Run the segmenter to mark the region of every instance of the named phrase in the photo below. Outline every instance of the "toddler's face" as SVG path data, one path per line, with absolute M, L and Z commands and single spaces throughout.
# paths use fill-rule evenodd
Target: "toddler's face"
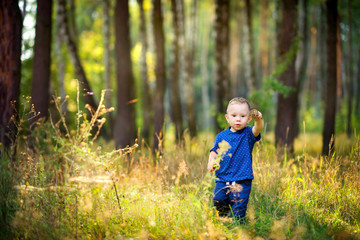
M 228 110 L 226 116 L 225 114 L 226 119 L 229 124 L 231 128 L 229 129 L 234 132 L 235 132 L 242 129 L 246 127 L 250 120 L 249 114 L 250 110 L 247 104 L 243 104 L 235 103 L 228 106 Z

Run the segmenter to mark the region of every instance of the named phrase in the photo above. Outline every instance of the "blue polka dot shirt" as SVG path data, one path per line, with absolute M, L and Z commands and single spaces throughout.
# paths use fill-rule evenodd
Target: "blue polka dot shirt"
M 216 174 L 216 181 L 226 182 L 235 181 L 239 181 L 247 179 L 254 179 L 252 165 L 252 152 L 254 144 L 261 139 L 260 133 L 256 138 L 252 132 L 252 127 L 246 127 L 236 132 L 232 132 L 229 128 L 219 133 L 216 137 L 214 145 L 210 150 L 216 152 L 219 148 L 219 143 L 224 140 L 230 144 L 229 150 L 224 154 L 222 159 L 220 162 L 220 167 Z

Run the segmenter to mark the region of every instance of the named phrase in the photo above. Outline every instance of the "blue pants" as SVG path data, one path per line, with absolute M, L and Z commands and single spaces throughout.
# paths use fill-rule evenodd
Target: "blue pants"
M 234 217 L 242 221 L 245 221 L 245 217 L 250 194 L 251 190 L 252 180 L 241 180 L 243 181 L 229 182 L 216 182 L 213 199 L 213 203 L 218 212 L 220 216 L 227 216 L 230 212 L 231 207 L 231 212 Z

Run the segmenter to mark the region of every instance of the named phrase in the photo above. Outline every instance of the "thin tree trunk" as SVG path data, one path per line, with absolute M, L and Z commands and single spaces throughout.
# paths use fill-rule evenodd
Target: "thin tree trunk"
M 248 29 L 248 44 L 249 48 L 250 66 L 250 77 L 248 81 L 248 89 L 250 94 L 255 90 L 257 89 L 256 76 L 255 52 L 253 32 L 252 25 L 252 9 L 251 0 L 246 0 L 246 22 Z
M 351 6 L 351 2 L 352 1 L 348 0 L 347 6 L 348 20 L 348 28 L 349 26 L 348 35 L 348 51 L 349 55 L 348 60 L 348 72 L 347 81 L 348 96 L 348 101 L 347 122 L 347 136 L 349 137 L 351 136 L 352 128 L 351 120 L 352 118 L 352 113 L 353 103 L 352 105 L 353 97 L 353 57 L 352 36 L 352 23 Z
M 66 4 L 65 0 L 58 0 L 58 15 L 60 19 L 60 29 L 63 39 L 66 44 L 72 61 L 74 65 L 76 74 L 78 78 L 83 96 L 84 102 L 90 106 L 94 111 L 98 108 L 94 98 L 90 85 L 87 78 L 79 56 L 77 46 L 70 33 L 68 23 L 66 9 Z
M 260 20 L 261 26 L 260 37 L 259 42 L 260 40 L 260 53 L 262 76 L 258 79 L 262 79 L 263 77 L 268 75 L 269 63 L 268 54 L 269 50 L 268 43 L 268 31 L 269 11 L 269 4 L 268 0 L 260 0 Z
M 129 22 L 130 18 L 129 11 L 129 5 L 128 0 L 117 0 L 115 10 L 115 36 L 116 60 L 117 82 L 117 111 L 113 134 L 116 148 L 123 148 L 134 143 L 136 137 L 135 114 L 135 108 L 133 101 L 135 96 L 134 92 L 134 79 L 132 71 L 132 65 L 130 51 L 131 51 L 130 34 L 130 29 Z
M 64 100 L 66 96 L 64 80 L 65 78 L 65 58 L 62 52 L 63 41 L 61 36 L 60 25 L 61 25 L 59 16 L 57 13 L 56 18 L 56 24 L 55 45 L 55 53 L 57 61 L 57 76 L 59 85 L 60 97 Z M 61 110 L 62 114 L 66 114 L 67 108 L 67 102 L 64 102 L 64 104 L 62 104 L 62 108 Z
M 301 44 L 302 42 L 301 55 L 299 53 L 300 59 L 300 65 L 298 71 L 296 75 L 297 89 L 297 103 L 298 101 L 297 116 L 295 126 L 295 136 L 298 136 L 300 129 L 299 121 L 301 105 L 302 92 L 303 92 L 305 80 L 306 80 L 307 70 L 309 55 L 309 39 L 308 16 L 308 0 L 302 0 L 302 4 L 303 8 L 301 17 L 302 27 L 301 31 L 302 39 Z
M 186 84 L 186 95 L 187 93 L 186 102 L 187 108 L 188 122 L 189 132 L 191 137 L 195 137 L 197 134 L 196 123 L 194 93 L 194 84 L 193 80 L 194 74 L 194 62 L 196 47 L 196 31 L 197 33 L 196 24 L 197 0 L 193 0 L 193 5 L 192 5 L 190 21 L 191 22 L 190 26 L 190 31 L 187 32 L 187 41 L 186 39 L 187 44 L 185 61 L 186 67 L 186 78 L 185 76 Z
M 203 38 L 202 42 L 200 66 L 201 70 L 201 78 L 202 82 L 201 86 L 202 96 L 202 104 L 203 108 L 202 121 L 200 121 L 204 123 L 204 128 L 207 129 L 209 128 L 211 123 L 210 120 L 210 112 L 209 114 L 210 107 L 209 86 L 209 82 L 213 82 L 210 80 L 212 79 L 209 75 L 208 62 L 209 40 L 211 36 L 211 31 L 208 30 L 212 28 L 209 28 L 205 27 L 201 30 L 203 30 Z
M 140 27 L 142 47 L 140 62 L 141 67 L 141 71 L 142 99 L 143 100 L 142 104 L 143 108 L 142 107 L 143 121 L 144 121 L 142 131 L 142 135 L 144 139 L 148 142 L 150 142 L 150 136 L 151 128 L 153 120 L 152 111 L 152 102 L 150 88 L 148 81 L 148 70 L 146 58 L 147 48 L 148 50 L 147 36 L 147 32 L 145 16 L 143 5 L 143 0 L 138 0 L 138 4 L 140 9 Z
M 326 9 L 325 4 L 322 4 L 320 8 L 320 20 L 319 35 L 318 44 L 320 49 L 319 58 L 321 63 L 325 63 L 327 61 L 326 54 L 326 43 L 327 30 Z M 326 95 L 327 75 L 326 77 L 327 71 L 326 64 L 320 64 L 319 79 L 320 77 L 320 87 L 321 91 L 320 92 L 321 96 L 321 100 L 325 102 L 326 100 Z
M 292 88 L 292 91 L 286 96 L 280 92 L 278 96 L 277 114 L 275 136 L 275 142 L 278 147 L 285 147 L 291 153 L 294 151 L 293 147 L 295 135 L 295 127 L 298 103 L 297 102 L 297 96 L 295 66 L 295 61 L 296 55 L 293 55 L 287 68 L 279 77 L 279 81 L 285 85 Z M 297 27 L 297 0 L 282 0 L 280 3 L 281 14 L 282 14 L 280 25 L 279 46 L 279 59 L 282 61 L 289 61 L 289 51 L 293 51 L 292 49 L 296 43 Z
M 337 29 L 338 15 L 337 6 L 338 0 L 327 0 L 326 3 L 327 34 L 326 42 L 327 48 L 327 76 L 325 109 L 323 135 L 323 142 L 322 153 L 325 155 L 329 154 L 333 148 L 334 144 L 335 124 L 336 105 L 337 100 L 336 96 L 337 80 L 337 70 L 338 72 L 337 63 Z
M 337 99 L 337 110 L 340 110 L 342 105 L 342 103 L 343 91 L 342 93 L 343 88 L 342 71 L 341 71 L 343 55 L 342 52 L 342 48 L 340 32 L 340 16 L 338 16 L 336 24 L 337 42 L 336 48 L 337 54 L 337 65 L 336 63 L 337 71 L 337 89 L 336 93 Z
M 228 67 L 229 59 L 229 0 L 216 0 L 215 15 L 216 13 L 215 24 L 215 30 L 216 34 L 215 41 L 215 53 L 216 67 L 215 90 L 216 92 L 215 97 L 216 111 L 215 124 L 217 131 L 222 130 L 217 120 L 217 116 L 225 114 L 225 105 L 224 103 L 228 97 L 229 87 L 229 65 Z
M 21 54 L 21 50 L 22 16 L 18 5 L 18 1 L 14 0 L 2 0 L 0 3 L 0 63 L 0 141 L 7 150 L 16 140 L 17 128 L 15 121 L 17 119 L 18 99 L 20 90 L 21 70 L 21 62 L 20 58 Z
M 231 3 L 231 9 L 235 9 L 232 11 L 235 12 L 235 17 L 236 25 L 234 29 L 231 29 L 232 34 L 229 35 L 231 35 L 230 42 L 230 62 L 229 66 L 230 82 L 230 87 L 229 92 L 230 98 L 236 97 L 237 95 L 238 89 L 239 67 L 240 66 L 239 61 L 239 54 L 241 45 L 241 41 L 239 40 L 241 37 L 240 30 L 241 19 L 242 15 L 238 13 L 240 8 L 239 6 L 239 2 L 236 1 Z
M 176 139 L 178 142 L 182 139 L 183 131 L 183 124 L 182 117 L 181 104 L 179 86 L 179 42 L 180 38 L 179 25 L 179 15 L 178 0 L 171 0 L 171 6 L 173 22 L 174 37 L 173 44 L 173 55 L 174 57 L 172 65 L 172 75 L 171 73 L 172 78 L 170 82 L 170 92 L 171 92 L 170 96 L 172 115 L 172 119 L 175 124 Z
M 360 114 L 360 37 L 358 40 L 358 55 L 357 70 L 357 88 L 356 95 L 355 100 L 356 98 L 355 111 L 356 115 L 359 116 Z M 359 36 L 360 34 L 360 28 L 359 30 Z
M 156 74 L 156 88 L 154 106 L 154 126 L 155 130 L 154 139 L 154 150 L 158 150 L 160 155 L 162 152 L 162 148 L 164 132 L 163 130 L 164 126 L 164 101 L 166 80 L 165 63 L 165 40 L 163 26 L 163 15 L 161 7 L 161 0 L 153 0 L 153 27 L 155 44 L 156 60 L 155 72 Z
M 49 101 L 50 76 L 51 52 L 52 19 L 52 0 L 37 0 L 36 27 L 36 31 L 34 51 L 33 72 L 32 84 L 31 93 L 31 102 L 34 106 L 35 113 L 31 113 L 30 121 L 30 125 L 40 119 L 46 119 L 48 115 Z
M 110 7 L 110 0 L 103 0 L 103 25 L 104 47 L 104 55 L 103 60 L 105 69 L 104 72 L 105 87 L 107 90 L 105 100 L 105 104 L 107 108 L 113 107 L 112 106 L 112 92 L 110 73 L 111 75 L 111 68 L 110 47 L 110 19 L 109 15 Z M 110 112 L 109 111 L 108 116 L 110 129 L 113 129 L 113 122 L 112 113 Z

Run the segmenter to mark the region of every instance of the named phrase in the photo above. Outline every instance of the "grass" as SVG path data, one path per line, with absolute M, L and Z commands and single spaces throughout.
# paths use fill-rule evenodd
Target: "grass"
M 16 163 L 10 161 L 2 154 L 1 181 L 0 190 L 2 197 L 0 203 L 2 214 L 1 238 L 28 239 L 335 239 L 360 239 L 360 162 L 360 140 L 355 136 L 351 145 L 349 141 L 337 141 L 337 148 L 343 143 L 344 152 L 322 158 L 316 154 L 320 149 L 310 150 L 320 136 L 306 133 L 298 139 L 295 148 L 297 153 L 294 157 L 284 156 L 266 139 L 271 139 L 271 134 L 264 133 L 263 141 L 256 145 L 253 152 L 253 162 L 255 177 L 247 214 L 249 220 L 247 224 L 240 226 L 230 218 L 219 217 L 212 206 L 211 197 L 214 186 L 214 175 L 206 171 L 208 150 L 213 143 L 215 136 L 211 134 L 202 134 L 195 139 L 186 136 L 182 144 L 176 145 L 172 135 L 167 134 L 164 149 L 164 155 L 156 161 L 150 149 L 142 142 L 123 150 L 109 150 L 114 144 L 94 141 L 90 131 L 95 121 L 86 120 L 83 115 L 78 114 L 77 118 L 82 131 L 67 129 L 67 135 L 60 132 L 61 120 L 57 123 L 42 123 L 30 137 L 20 130 Z M 93 116 L 97 118 L 106 112 L 105 108 Z

